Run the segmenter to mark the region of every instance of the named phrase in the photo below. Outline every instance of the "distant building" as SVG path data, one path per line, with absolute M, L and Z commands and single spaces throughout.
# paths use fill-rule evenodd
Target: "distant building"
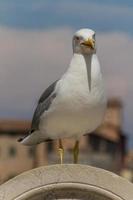
M 29 131 L 30 126 L 30 122 L 28 121 L 5 120 L 4 120 L 0 120 L 0 182 L 2 182 L 26 170 L 28 170 L 32 168 L 38 164 L 36 163 L 35 162 L 35 156 L 38 152 L 36 151 L 35 147 L 26 147 L 17 142 L 18 137 L 19 137 L 25 134 Z M 43 143 L 40 147 L 40 152 L 38 162 L 39 165 L 41 162 L 46 165 L 45 151 Z M 43 154 L 42 158 L 41 154 Z
M 58 141 L 47 143 L 43 143 L 39 145 L 31 147 L 24 146 L 17 142 L 17 139 L 21 136 L 27 133 L 30 128 L 30 121 L 3 120 L 0 120 L 0 183 L 22 172 L 38 166 L 49 164 L 58 163 L 58 159 L 57 150 Z M 108 102 L 108 106 L 104 121 L 102 125 L 93 133 L 82 137 L 80 141 L 80 163 L 89 164 L 107 169 L 119 173 L 124 164 L 124 160 L 126 151 L 126 138 L 124 134 L 121 129 L 122 119 L 122 106 L 121 102 L 117 99 L 110 99 Z M 65 150 L 65 162 L 72 163 L 72 149 L 74 144 L 74 140 L 64 139 L 63 142 Z
M 121 170 L 121 174 L 125 179 L 126 177 L 129 181 L 133 182 L 133 150 L 130 150 L 127 154 L 126 158 L 125 159 L 125 165 L 122 171 Z
M 31 168 L 32 166 L 32 161 L 33 163 L 31 150 L 32 152 L 31 148 L 26 149 L 21 146 L 17 142 L 18 135 L 25 134 L 29 128 L 29 123 L 25 121 L 18 121 L 4 120 L 0 120 L 0 182 L 4 182 L 2 181 L 5 180 L 23 171 Z
M 96 166 L 97 166 L 119 173 L 124 166 L 124 162 L 126 153 L 126 137 L 122 130 L 122 122 L 123 116 L 122 109 L 123 109 L 121 101 L 118 99 L 114 98 L 109 100 L 107 105 L 107 109 L 103 123 L 95 132 L 90 135 L 89 136 L 89 141 L 92 153 L 90 154 L 93 158 L 93 162 L 91 163 Z M 95 157 L 97 158 L 95 160 L 94 157 Z M 103 158 L 103 162 L 101 162 L 102 160 Z

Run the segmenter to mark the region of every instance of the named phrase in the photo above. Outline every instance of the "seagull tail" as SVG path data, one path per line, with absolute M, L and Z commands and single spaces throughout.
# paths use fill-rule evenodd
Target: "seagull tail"
M 18 139 L 18 143 L 19 142 L 24 145 L 29 146 L 39 144 L 42 142 L 49 142 L 53 140 L 49 138 L 44 138 L 42 134 L 41 135 L 40 131 L 36 130 L 38 131 L 33 131 L 31 132 L 27 135 L 23 137 Z
M 24 145 L 29 146 L 38 144 L 42 142 L 43 142 L 43 138 L 42 138 L 40 133 L 37 129 L 37 131 L 35 131 L 23 137 L 24 138 L 19 138 L 18 141 L 19 142 Z

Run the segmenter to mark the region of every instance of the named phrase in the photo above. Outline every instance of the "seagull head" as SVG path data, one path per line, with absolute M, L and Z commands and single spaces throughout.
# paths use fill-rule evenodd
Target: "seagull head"
M 73 37 L 73 51 L 74 53 L 85 54 L 91 54 L 96 53 L 95 37 L 95 32 L 93 30 L 89 29 L 81 29 L 75 33 Z

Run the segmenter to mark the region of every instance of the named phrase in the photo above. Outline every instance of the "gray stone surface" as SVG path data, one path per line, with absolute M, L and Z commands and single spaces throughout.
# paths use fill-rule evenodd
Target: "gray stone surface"
M 37 200 L 68 199 L 99 200 L 133 200 L 133 184 L 122 178 L 110 172 L 105 171 L 105 170 L 83 165 L 66 164 L 68 165 L 52 165 L 39 168 L 26 172 L 16 177 L 11 180 L 0 186 L 0 200 Z

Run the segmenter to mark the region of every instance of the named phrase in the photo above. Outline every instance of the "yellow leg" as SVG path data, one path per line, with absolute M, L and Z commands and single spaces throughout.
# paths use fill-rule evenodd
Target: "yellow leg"
M 64 149 L 62 144 L 62 140 L 60 138 L 59 141 L 59 146 L 58 150 L 60 159 L 60 164 L 63 164 L 64 158 Z
M 76 140 L 75 145 L 73 149 L 73 151 L 74 163 L 77 164 L 78 162 L 79 148 L 79 141 L 77 141 Z

